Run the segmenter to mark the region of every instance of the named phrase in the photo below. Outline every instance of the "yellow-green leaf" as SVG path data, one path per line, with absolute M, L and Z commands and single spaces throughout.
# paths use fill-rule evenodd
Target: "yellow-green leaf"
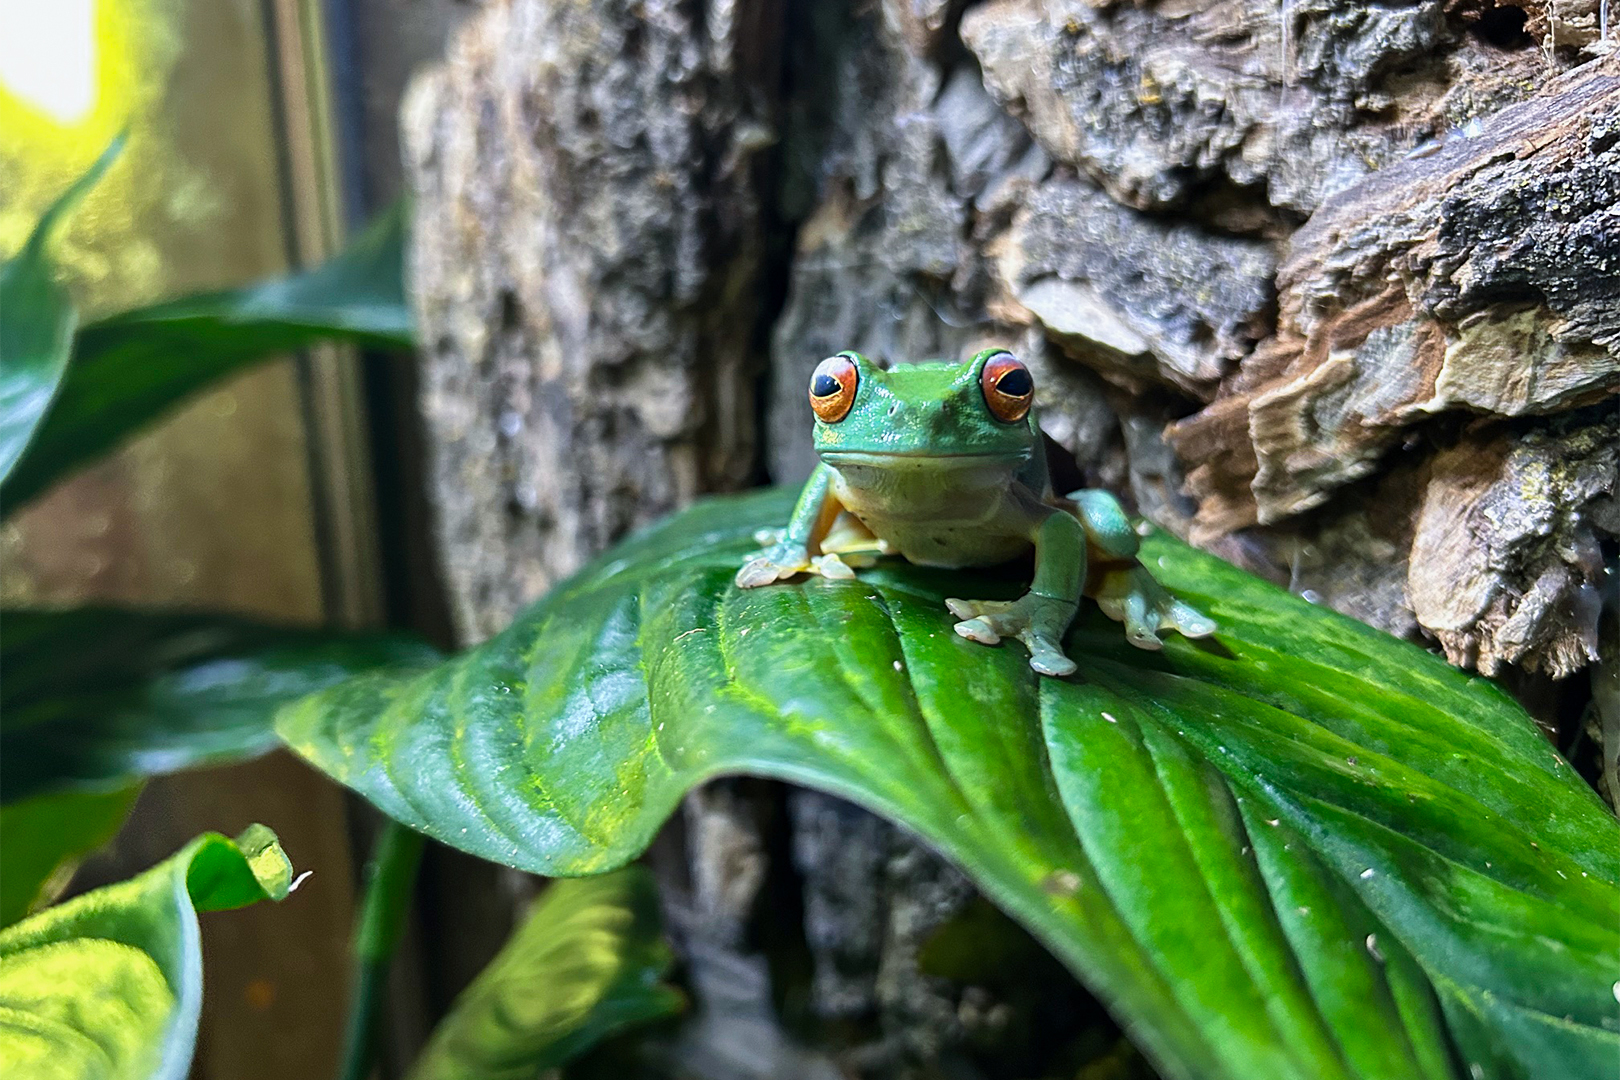
M 255 824 L 234 841 L 212 832 L 196 839 L 171 858 L 135 878 L 83 894 L 0 931 L 0 1075 L 35 1080 L 183 1080 L 189 1071 L 201 1002 L 202 964 L 198 911 L 226 910 L 264 899 L 282 900 L 290 890 L 291 868 L 270 830 Z
M 82 858 L 109 842 L 122 826 L 142 786 L 138 784 L 105 792 L 60 792 L 35 796 L 0 808 L 0 928 L 9 925 L 53 898 Z

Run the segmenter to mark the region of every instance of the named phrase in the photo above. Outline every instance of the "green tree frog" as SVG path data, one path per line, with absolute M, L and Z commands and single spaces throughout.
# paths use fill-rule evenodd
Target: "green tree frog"
M 1034 381 L 1026 366 L 1004 349 L 986 349 L 964 363 L 930 362 L 881 369 L 857 352 L 845 351 L 820 362 L 808 386 L 819 464 L 806 483 L 785 530 L 767 530 L 758 539 L 766 548 L 742 567 L 734 580 L 742 589 L 763 586 L 806 572 L 836 579 L 850 578 L 875 555 L 898 554 L 919 565 L 954 568 L 993 565 L 1035 550 L 1031 589 L 1015 601 L 946 600 L 960 637 L 989 645 L 1014 636 L 1028 648 L 1034 671 L 1063 677 L 1077 668 L 1060 645 L 1084 595 L 1092 596 L 1107 615 L 1123 623 L 1127 639 L 1141 648 L 1158 649 L 1161 628 L 1197 638 L 1214 632 L 1214 621 L 1169 595 L 1137 560 L 1138 537 L 1117 499 L 1104 490 L 1080 490 L 1060 499 L 1055 495 L 1032 405 Z

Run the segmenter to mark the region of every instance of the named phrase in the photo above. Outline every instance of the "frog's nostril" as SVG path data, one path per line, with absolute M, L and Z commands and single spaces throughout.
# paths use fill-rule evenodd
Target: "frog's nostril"
M 888 415 L 892 417 L 892 416 L 896 415 L 899 410 L 899 404 L 892 404 L 888 411 Z

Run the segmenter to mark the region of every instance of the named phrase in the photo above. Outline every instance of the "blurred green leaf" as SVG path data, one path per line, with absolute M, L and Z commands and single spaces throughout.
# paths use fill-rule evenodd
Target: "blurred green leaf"
M 0 499 L 9 513 L 76 469 L 88 464 L 186 398 L 254 362 L 331 338 L 379 348 L 409 349 L 413 342 L 410 314 L 402 286 L 405 210 L 402 204 L 382 216 L 344 252 L 314 270 L 244 288 L 194 296 L 120 314 L 82 327 L 73 342 L 72 356 L 54 403 L 24 456 L 0 487 Z M 28 316 L 17 332 L 40 336 Z M 0 419 L 0 433 L 10 424 L 9 412 Z
M 58 282 L 46 246 L 60 220 L 94 186 L 121 151 L 124 141 L 122 136 L 114 140 L 91 167 L 43 214 L 20 252 L 0 266 L 0 481 L 10 474 L 60 389 L 79 315 L 66 291 Z
M 282 900 L 290 890 L 291 868 L 270 830 L 255 824 L 234 841 L 217 834 L 204 834 L 171 858 L 135 878 L 81 895 L 0 932 L 0 1075 L 38 1080 L 104 1078 L 111 1080 L 182 1080 L 189 1072 L 201 1002 L 202 962 L 197 911 L 227 910 L 263 899 Z
M 1620 1044 L 1612 985 L 1620 959 L 1620 826 L 1505 693 L 1412 646 L 1310 604 L 1160 534 L 1144 540 L 1144 563 L 1170 588 L 1220 621 L 1215 640 L 1168 639 L 1160 654 L 1138 651 L 1089 603 L 1068 639 L 1080 673 L 1064 680 L 1034 676 L 1018 646 L 988 649 L 955 636 L 944 596 L 1016 596 L 1022 582 L 886 563 L 851 582 L 817 580 L 744 591 L 731 584 L 757 529 L 787 520 L 793 491 L 706 502 L 623 544 L 543 599 L 498 637 L 418 678 L 368 674 L 287 707 L 278 724 L 293 748 L 400 820 L 460 849 L 541 874 L 594 874 L 633 859 L 691 787 L 724 773 L 770 776 L 840 794 L 914 830 L 963 868 L 993 901 L 1026 925 L 1098 995 L 1169 1078 L 1534 1077 L 1610 1079 Z
M 606 1037 L 629 1026 L 677 1013 L 683 996 L 660 980 L 672 964 L 672 954 L 661 936 L 656 888 L 643 867 L 630 867 L 605 876 L 552 883 L 492 963 L 457 1000 L 410 1073 L 411 1080 L 525 1080 L 575 1057 Z
M 118 833 L 141 788 L 136 785 L 107 792 L 45 794 L 0 808 L 0 927 L 10 925 L 44 902 L 48 902 L 82 858 L 105 845 Z
M 438 658 L 434 650 L 404 635 L 343 633 L 264 625 L 231 616 L 83 607 L 64 611 L 7 610 L 0 617 L 0 803 L 8 804 L 53 791 L 125 786 L 131 779 L 256 756 L 279 745 L 272 726 L 275 709 L 287 701 L 377 667 L 423 668 Z

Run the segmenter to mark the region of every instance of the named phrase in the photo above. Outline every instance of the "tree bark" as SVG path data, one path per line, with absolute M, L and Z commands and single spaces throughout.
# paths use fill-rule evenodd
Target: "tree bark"
M 1620 531 L 1616 484 L 1620 363 L 1620 64 L 1589 0 L 1431 0 L 1372 6 L 1343 0 L 894 0 L 690 5 L 622 0 L 492 0 L 453 43 L 445 66 L 421 76 L 404 114 L 407 165 L 417 202 L 413 265 L 442 555 L 462 635 L 476 641 L 624 531 L 700 494 L 760 478 L 797 482 L 812 465 L 802 387 L 818 359 L 847 347 L 899 362 L 1009 345 L 1036 370 L 1042 427 L 1073 459 L 1074 483 L 1116 489 L 1150 519 L 1314 600 L 1443 650 L 1456 663 L 1513 678 L 1569 750 L 1587 683 L 1566 678 L 1597 659 L 1600 567 Z M 1040 1006 L 1000 987 L 928 973 L 924 945 L 976 911 L 966 882 L 907 836 L 828 797 L 741 782 L 699 794 L 656 854 L 699 1008 L 667 1054 L 710 1077 L 1034 1075 L 1069 1051 L 1070 1030 L 1028 1035 Z M 1047 997 L 1083 994 L 1056 970 L 1036 977 Z M 791 932 L 762 930 L 760 908 L 796 913 Z
M 504 627 L 522 606 L 632 527 L 656 519 L 700 493 L 739 486 L 751 476 L 755 452 L 753 345 L 763 236 L 755 158 L 768 137 L 760 114 L 777 44 L 740 6 L 718 5 L 705 12 L 675 3 L 617 2 L 587 4 L 493 3 L 456 38 L 445 65 L 418 78 L 403 109 L 408 171 L 417 205 L 410 271 L 425 360 L 422 405 L 428 428 L 440 542 L 459 633 L 479 641 Z

